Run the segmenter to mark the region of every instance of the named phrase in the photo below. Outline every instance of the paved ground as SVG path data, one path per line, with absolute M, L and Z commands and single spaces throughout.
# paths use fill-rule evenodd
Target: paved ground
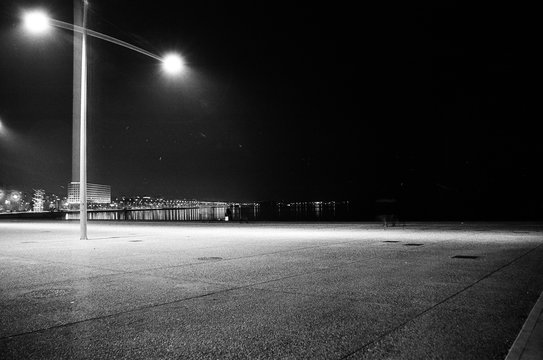
M 473 359 L 504 359 L 523 328 L 529 332 L 524 338 L 540 344 L 530 329 L 541 328 L 541 321 L 526 322 L 529 312 L 540 314 L 534 306 L 543 289 L 543 226 L 531 224 L 409 224 L 405 227 L 384 230 L 377 224 L 360 223 L 340 224 L 314 224 L 90 223 L 88 241 L 78 241 L 78 224 L 69 222 L 26 222 L 0 221 L 0 358 L 5 359 L 114 359 Z

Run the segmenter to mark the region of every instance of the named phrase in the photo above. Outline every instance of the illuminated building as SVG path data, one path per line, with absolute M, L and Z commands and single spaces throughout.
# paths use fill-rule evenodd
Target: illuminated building
M 87 183 L 87 201 L 90 203 L 97 203 L 106 204 L 111 202 L 111 187 L 107 185 Z M 79 193 L 79 182 L 71 182 L 68 186 L 68 204 L 79 204 L 80 200 Z
M 33 211 L 36 212 L 40 212 L 44 211 L 44 203 L 45 191 L 42 189 L 36 189 L 34 190 L 33 205 Z

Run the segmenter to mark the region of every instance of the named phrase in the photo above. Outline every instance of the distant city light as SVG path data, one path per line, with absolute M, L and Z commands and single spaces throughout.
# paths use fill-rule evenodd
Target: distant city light
M 11 199 L 12 201 L 16 201 L 20 200 L 21 196 L 21 194 L 20 193 L 16 191 L 12 191 L 11 194 Z
M 50 29 L 50 22 L 49 18 L 46 13 L 40 10 L 36 10 L 25 13 L 23 19 L 25 28 L 30 32 L 34 34 L 38 34 L 43 33 Z
M 179 74 L 184 71 L 185 65 L 183 58 L 177 54 L 172 53 L 167 55 L 163 58 L 163 69 L 169 74 Z

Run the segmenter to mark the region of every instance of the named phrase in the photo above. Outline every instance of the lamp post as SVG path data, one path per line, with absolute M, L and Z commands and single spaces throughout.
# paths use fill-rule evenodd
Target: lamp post
M 81 54 L 81 88 L 80 92 L 81 96 L 80 109 L 80 166 L 79 187 L 80 209 L 80 240 L 87 240 L 87 158 L 86 154 L 87 150 L 86 142 L 87 136 L 86 132 L 87 128 L 87 62 L 86 39 L 87 32 L 86 28 L 87 22 L 87 12 L 88 2 L 87 0 L 83 0 L 83 14 L 82 31 Z
M 44 12 L 38 11 L 27 12 L 24 16 L 24 24 L 28 31 L 35 34 L 46 32 L 52 26 L 80 33 L 82 34 L 81 51 L 81 85 L 80 89 L 81 93 L 80 102 L 80 147 L 79 151 L 80 157 L 80 176 L 79 187 L 80 209 L 80 240 L 87 240 L 87 136 L 86 132 L 87 122 L 87 45 L 86 43 L 87 35 L 104 40 L 137 52 L 155 59 L 161 61 L 164 71 L 172 75 L 180 73 L 184 70 L 184 64 L 183 59 L 178 55 L 173 52 L 162 57 L 133 45 L 108 35 L 97 32 L 87 28 L 87 9 L 89 4 L 87 0 L 82 0 L 83 6 L 83 16 L 82 27 L 72 24 L 49 18 Z

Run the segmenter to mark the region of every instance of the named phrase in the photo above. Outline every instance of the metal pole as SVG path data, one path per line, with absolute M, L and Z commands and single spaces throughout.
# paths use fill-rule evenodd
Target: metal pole
M 88 2 L 87 0 L 83 0 L 83 7 L 82 40 L 81 45 L 82 49 L 81 56 L 81 97 L 80 128 L 80 177 L 79 185 L 80 207 L 80 240 L 87 240 L 87 164 L 86 149 L 87 151 L 86 136 L 87 110 L 87 61 L 86 42 L 87 10 Z

